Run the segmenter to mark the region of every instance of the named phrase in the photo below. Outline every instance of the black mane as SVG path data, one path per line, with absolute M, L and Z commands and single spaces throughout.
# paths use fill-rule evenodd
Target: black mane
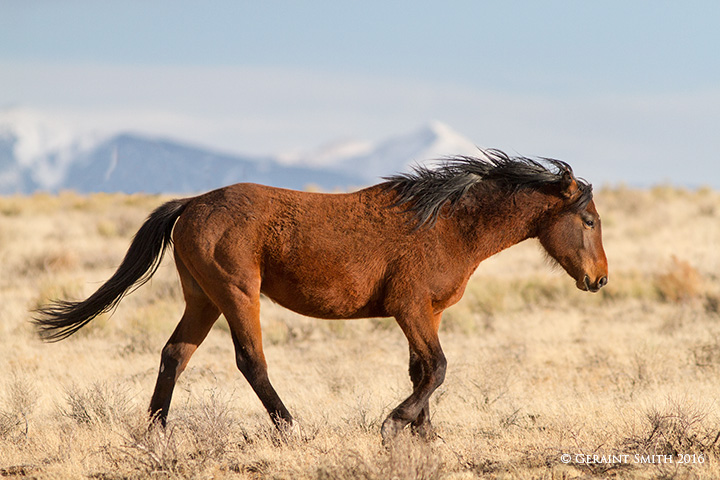
M 524 188 L 539 188 L 546 185 L 560 182 L 564 173 L 573 171 L 568 164 L 559 160 L 544 158 L 537 160 L 524 157 L 511 157 L 498 149 L 480 150 L 482 157 L 458 156 L 446 158 L 438 168 L 419 166 L 413 168 L 413 172 L 384 177 L 384 188 L 398 192 L 394 206 L 407 205 L 407 211 L 412 212 L 418 228 L 427 225 L 432 225 L 437 219 L 443 206 L 448 202 L 454 206 L 470 188 L 478 184 L 491 182 L 496 185 L 506 188 L 511 192 Z M 583 180 L 576 179 L 581 193 L 572 205 L 577 208 L 583 208 L 592 198 L 592 186 Z

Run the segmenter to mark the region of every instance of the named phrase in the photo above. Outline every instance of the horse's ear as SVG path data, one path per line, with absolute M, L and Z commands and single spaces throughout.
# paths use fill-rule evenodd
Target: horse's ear
M 571 169 L 568 168 L 563 171 L 560 183 L 561 187 L 561 192 L 564 197 L 569 199 L 575 196 L 579 192 L 579 187 L 576 179 Z

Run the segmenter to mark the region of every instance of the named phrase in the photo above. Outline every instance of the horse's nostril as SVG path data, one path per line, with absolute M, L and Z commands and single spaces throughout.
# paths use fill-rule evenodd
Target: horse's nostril
M 608 283 L 608 279 L 607 276 L 604 276 L 598 280 L 598 288 L 602 288 L 603 287 Z

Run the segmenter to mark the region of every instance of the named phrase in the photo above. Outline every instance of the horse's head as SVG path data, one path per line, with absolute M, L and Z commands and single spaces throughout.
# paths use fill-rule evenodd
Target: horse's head
M 602 234 L 601 221 L 593 200 L 590 186 L 577 180 L 568 166 L 562 173 L 560 182 L 554 185 L 559 189 L 553 192 L 553 197 L 561 201 L 556 207 L 549 210 L 548 214 L 541 223 L 538 233 L 540 242 L 551 258 L 555 260 L 575 280 L 578 288 L 585 291 L 596 292 L 608 283 L 608 265 L 602 242 Z

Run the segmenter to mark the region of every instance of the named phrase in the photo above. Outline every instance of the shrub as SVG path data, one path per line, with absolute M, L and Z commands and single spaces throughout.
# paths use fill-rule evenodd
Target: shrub
M 367 459 L 358 453 L 349 455 L 344 451 L 341 458 L 332 458 L 330 463 L 319 465 L 316 474 L 317 479 L 363 479 L 367 480 L 396 478 L 401 479 L 421 479 L 432 480 L 441 478 L 442 468 L 442 461 L 438 453 L 431 445 L 403 435 L 392 443 L 388 449 L 371 459 Z
M 646 420 L 643 431 L 637 436 L 626 439 L 625 443 L 632 453 L 636 453 L 644 455 L 669 455 L 718 453 L 720 449 L 718 442 L 720 438 L 720 432 L 714 429 L 709 429 L 707 424 L 714 424 L 715 422 L 707 421 L 709 414 L 709 408 L 696 405 L 686 400 L 669 399 L 664 408 L 660 409 L 653 407 L 646 412 Z
M 698 298 L 702 295 L 703 285 L 702 278 L 699 272 L 686 261 L 681 260 L 673 255 L 671 264 L 666 271 L 657 275 L 655 279 L 655 287 L 660 298 L 667 302 L 675 303 L 686 302 Z
M 26 437 L 29 430 L 29 418 L 36 406 L 37 402 L 37 395 L 32 384 L 20 377 L 18 373 L 14 372 L 11 379 L 7 384 L 6 397 L 4 400 L 4 408 L 0 409 L 0 437 L 17 440 L 18 437 Z
M 131 407 L 127 392 L 122 386 L 103 383 L 95 383 L 90 386 L 82 389 L 74 385 L 65 390 L 66 402 L 66 407 L 60 407 L 60 414 L 82 425 L 112 425 L 124 422 L 130 414 Z

